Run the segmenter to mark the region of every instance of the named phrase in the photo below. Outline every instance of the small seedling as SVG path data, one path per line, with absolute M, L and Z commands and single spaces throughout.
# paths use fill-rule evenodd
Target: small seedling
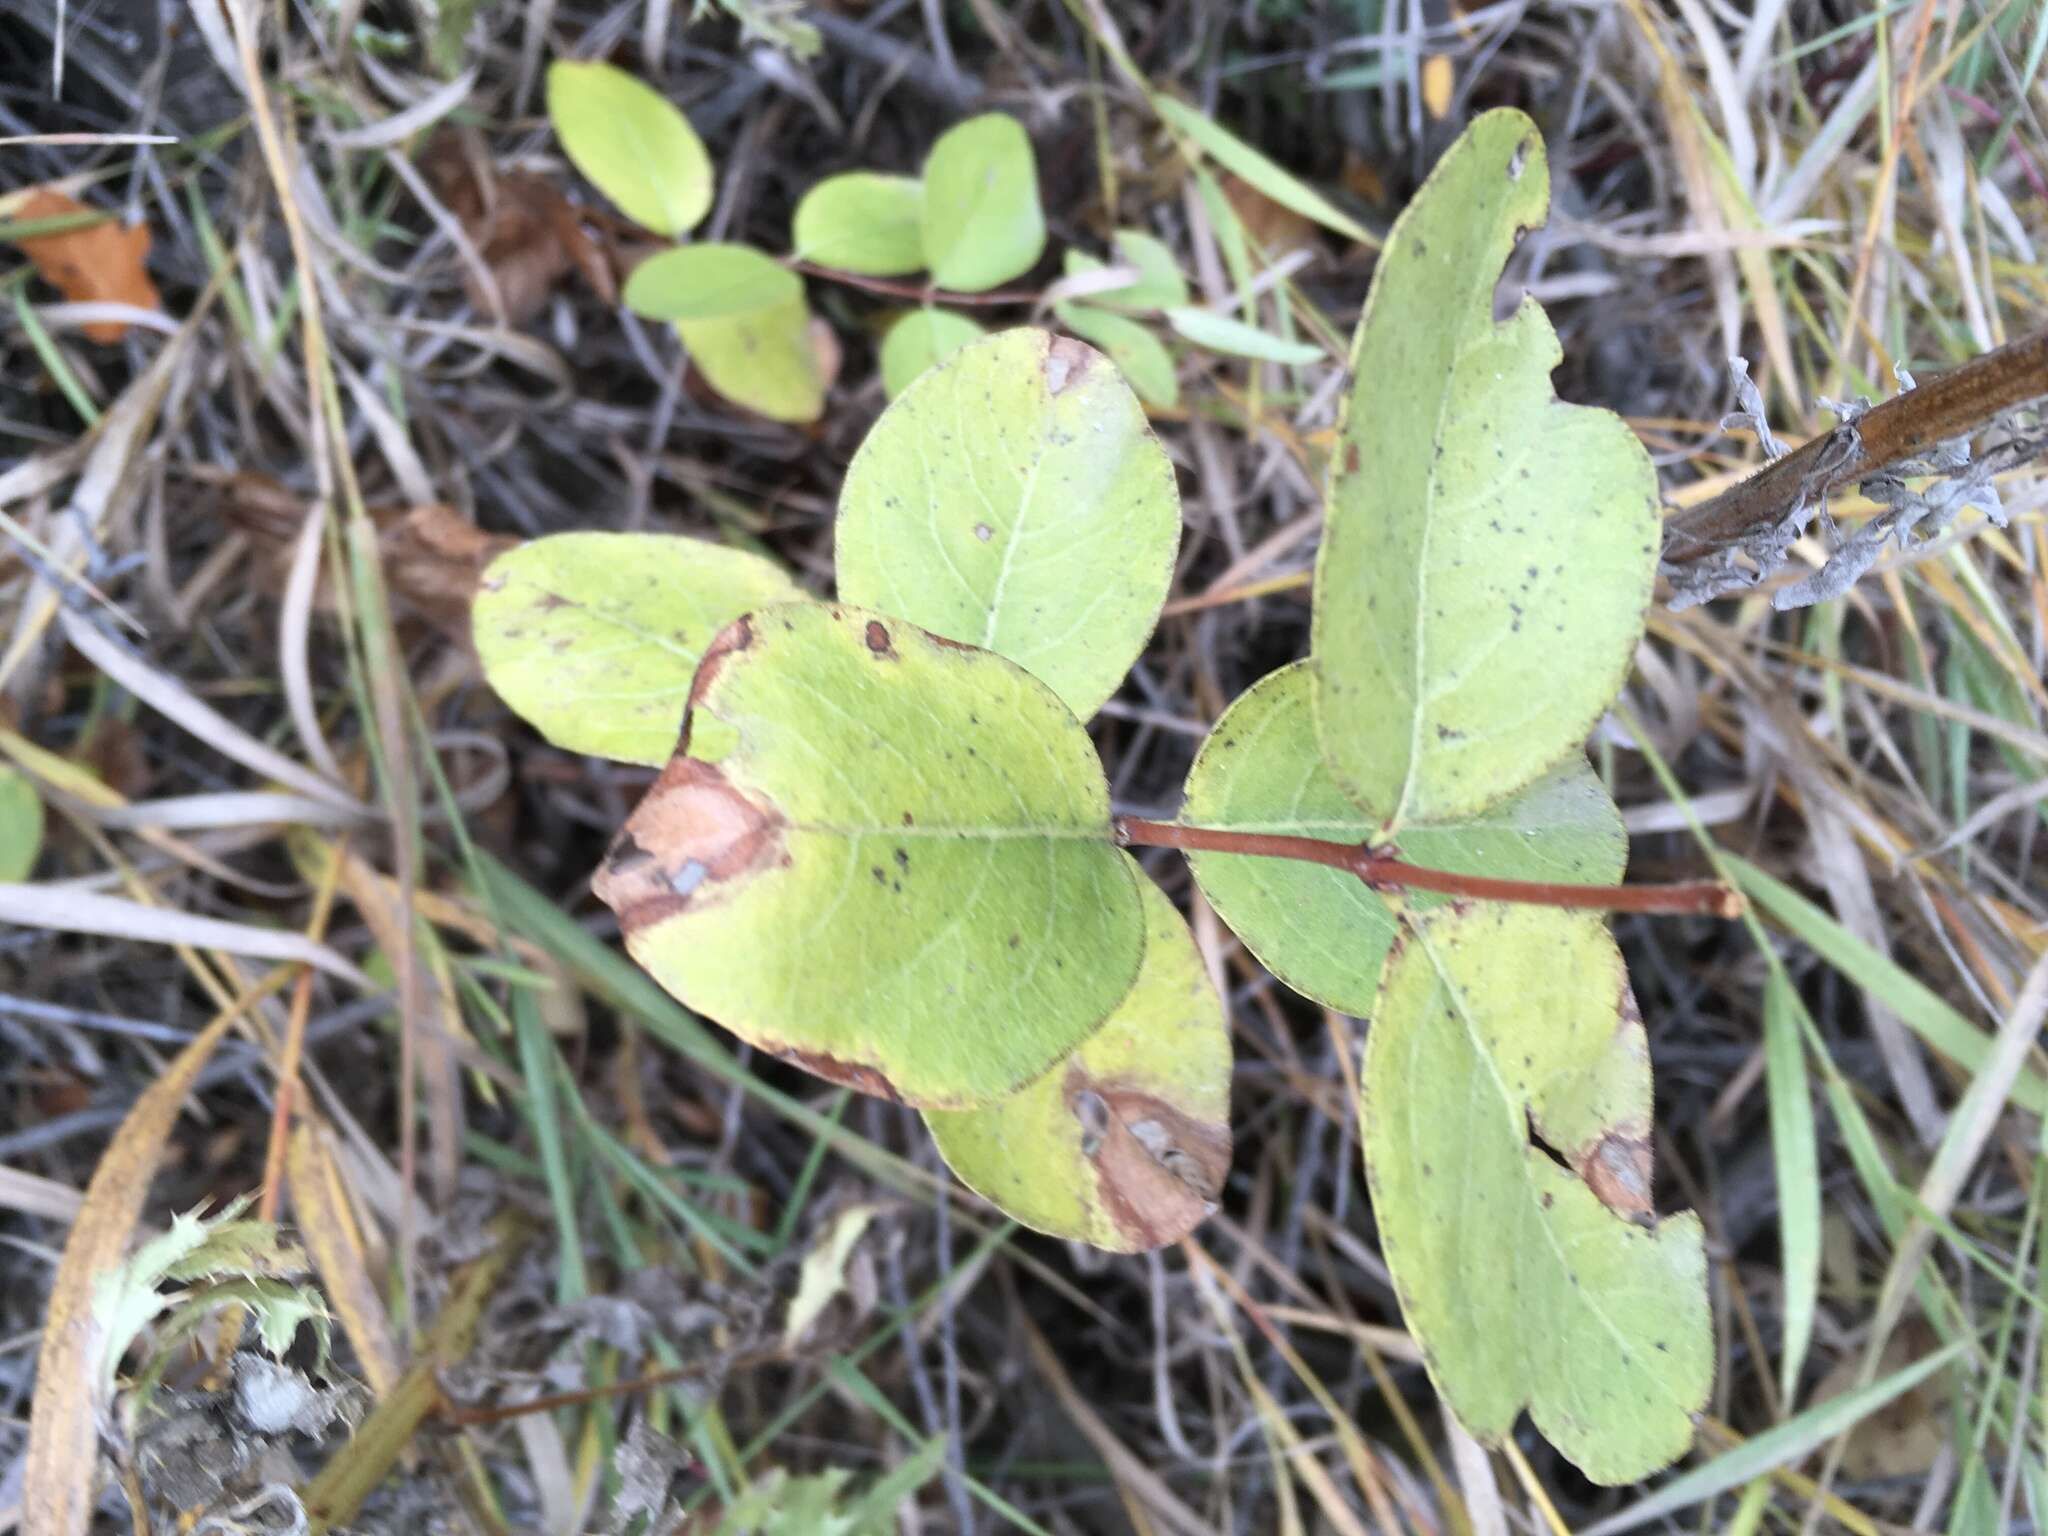
M 1359 331 L 1353 389 L 1333 458 L 1309 656 L 1248 689 L 1200 749 L 1177 821 L 1117 818 L 1086 725 L 1145 647 L 1168 589 L 1181 524 L 1174 477 L 1130 387 L 1093 347 L 1024 328 L 973 340 L 918 377 L 885 412 L 847 472 L 837 523 L 838 601 L 812 601 L 763 561 L 678 537 L 570 534 L 525 545 L 490 568 L 474 616 L 485 671 L 507 700 L 557 744 L 662 768 L 594 877 L 635 958 L 675 995 L 755 1045 L 831 1080 L 919 1107 L 961 1179 L 1033 1228 L 1127 1252 L 1177 1240 L 1213 1209 L 1228 1173 L 1226 1014 L 1182 919 L 1126 849 L 1181 847 L 1212 906 L 1274 974 L 1309 997 L 1372 1022 L 1361 1071 L 1361 1134 L 1383 1254 L 1435 1382 L 1472 1433 L 1498 1441 L 1521 1410 L 1593 1479 L 1625 1483 L 1682 1454 L 1711 1381 L 1701 1224 L 1654 1212 L 1646 1037 L 1602 910 L 1728 912 L 1721 886 L 1618 887 L 1627 852 L 1619 815 L 1581 746 L 1625 679 L 1650 595 L 1660 527 L 1652 466 L 1618 417 L 1555 399 L 1556 337 L 1533 300 L 1497 322 L 1494 289 L 1514 241 L 1548 210 L 1545 150 L 1529 119 L 1507 110 L 1481 116 L 1450 150 L 1387 240 Z M 1127 246 L 1149 306 L 1170 282 Z

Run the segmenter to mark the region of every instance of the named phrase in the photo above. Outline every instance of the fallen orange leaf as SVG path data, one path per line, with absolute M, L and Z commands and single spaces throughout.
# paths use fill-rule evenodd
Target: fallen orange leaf
M 110 219 L 84 227 L 19 239 L 17 243 L 41 276 L 74 302 L 113 301 L 161 311 L 161 298 L 144 265 L 152 240 L 146 224 L 125 227 Z M 13 211 L 17 220 L 34 221 L 95 212 L 87 205 L 50 187 L 33 188 Z M 116 343 L 127 334 L 125 321 L 96 321 L 83 326 L 85 336 L 98 343 Z

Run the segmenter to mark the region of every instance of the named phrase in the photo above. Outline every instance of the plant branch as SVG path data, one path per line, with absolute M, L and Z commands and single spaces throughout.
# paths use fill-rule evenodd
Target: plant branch
M 858 274 L 793 258 L 787 262 L 791 268 L 806 275 L 883 295 L 922 303 L 943 303 L 950 306 L 995 306 L 1036 305 L 1042 295 L 1037 290 L 1016 289 L 969 293 L 945 290 L 926 284 L 900 282 Z
M 1777 526 L 1797 505 L 1820 501 L 1835 489 L 1866 479 L 1892 465 L 1931 452 L 1940 442 L 1974 433 L 2006 411 L 2048 395 L 2048 329 L 1981 355 L 1869 409 L 1854 422 L 1821 434 L 1708 501 L 1672 517 L 1666 523 L 1663 559 L 1679 566 L 1701 560 L 1755 532 Z
M 1118 816 L 1112 825 L 1119 844 L 1279 858 L 1313 863 L 1353 874 L 1374 891 L 1422 890 L 1468 899 L 1503 901 L 1563 908 L 1669 915 L 1709 915 L 1735 919 L 1745 910 L 1742 896 L 1725 883 L 1711 880 L 1662 885 L 1601 886 L 1516 880 L 1464 874 L 1414 865 L 1362 843 L 1343 843 L 1295 835 L 1239 832 Z

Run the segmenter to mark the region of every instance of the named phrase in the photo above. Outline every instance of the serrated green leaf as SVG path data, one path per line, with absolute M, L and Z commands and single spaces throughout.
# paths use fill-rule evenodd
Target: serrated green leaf
M 880 347 L 879 366 L 885 397 L 894 401 L 918 376 L 964 346 L 987 334 L 977 323 L 952 311 L 929 308 L 906 313 L 891 325 Z
M 1021 275 L 1038 262 L 1046 240 L 1032 145 L 1020 123 L 1005 114 L 989 113 L 961 123 L 940 136 L 928 154 L 923 174 L 922 246 L 935 286 L 960 292 L 983 292 Z
M 815 186 L 799 202 L 793 220 L 794 253 L 800 258 L 856 274 L 885 277 L 916 273 L 926 265 L 922 238 L 923 184 L 914 178 L 867 172 L 853 172 L 831 177 Z
M 1204 309 L 1184 306 L 1167 310 L 1165 317 L 1172 328 L 1187 340 L 1213 351 L 1294 366 L 1311 364 L 1325 359 L 1323 349 L 1315 344 L 1286 340 L 1245 322 Z
M 1170 124 L 1189 137 L 1221 166 L 1241 178 L 1273 201 L 1351 239 L 1373 246 L 1378 243 L 1373 235 L 1322 195 L 1195 109 L 1171 97 L 1153 95 L 1154 108 Z
M 0 883 L 20 882 L 29 878 L 40 854 L 44 835 L 45 817 L 43 806 L 33 780 L 13 766 L 0 766 Z
M 1442 909 L 1416 922 L 1389 960 L 1362 1064 L 1362 1141 L 1382 1247 L 1407 1319 L 1438 1389 L 1465 1428 L 1482 1441 L 1500 1442 L 1526 1406 L 1539 1430 L 1593 1481 L 1611 1485 L 1640 1479 L 1684 1453 L 1712 1383 L 1713 1359 L 1701 1224 L 1691 1213 L 1655 1220 L 1650 1201 L 1650 1079 L 1647 1049 L 1618 950 L 1598 917 L 1543 908 L 1484 903 Z
M 632 956 L 672 993 L 749 1041 L 830 1079 L 923 1107 L 968 1108 L 1014 1092 L 1084 1040 L 1130 988 L 1144 945 L 1137 883 L 1111 839 L 1107 785 L 1087 733 L 1049 689 L 1003 657 L 936 638 L 905 621 L 847 606 L 792 604 L 763 609 L 725 629 L 699 666 L 681 748 L 627 822 L 592 884 L 616 913 Z
M 1172 355 L 1149 327 L 1120 314 L 1079 303 L 1056 304 L 1054 313 L 1062 326 L 1108 355 L 1136 392 L 1145 402 L 1163 409 L 1172 409 L 1180 403 L 1177 372 Z
M 679 110 L 649 86 L 624 71 L 602 62 L 557 61 L 548 68 L 546 89 L 548 114 L 564 150 L 580 172 L 634 221 L 662 236 L 679 237 L 700 222 L 713 202 L 713 175 L 710 159 L 700 138 Z
M 1135 396 L 1103 356 L 1083 344 L 1036 329 L 1016 329 L 964 346 L 921 377 L 884 412 L 847 469 L 837 519 L 836 558 L 841 596 L 908 619 L 935 633 L 1005 655 L 1044 681 L 1084 719 L 1112 694 L 1147 641 L 1168 588 L 1181 525 L 1174 473 Z
M 725 625 L 749 610 L 803 596 L 779 567 L 759 556 L 683 536 L 591 532 L 557 534 L 523 544 L 496 559 L 485 572 L 472 606 L 472 633 L 488 681 L 509 706 L 557 747 L 616 760 L 659 766 L 675 751 L 691 683 L 704 649 Z
M 924 1114 L 937 1146 L 955 1176 L 1015 1220 L 1035 1230 L 1119 1252 L 1137 1252 L 1177 1241 L 1206 1219 L 1227 1175 L 1231 1141 L 1228 1118 L 1232 1050 L 1224 1011 L 1190 934 L 1174 904 L 1134 866 L 1146 911 L 1145 954 L 1137 979 L 1115 1011 L 1071 1056 L 1016 1094 L 981 1109 Z
M 663 251 L 638 263 L 629 277 L 622 296 L 627 307 L 651 320 L 694 321 L 736 319 L 802 302 L 803 284 L 795 273 L 753 247 L 730 243 L 699 243 Z
M 1651 590 L 1659 533 L 1655 474 L 1635 436 L 1613 413 L 1558 402 L 1548 379 L 1562 353 L 1540 306 L 1526 298 L 1508 322 L 1494 321 L 1494 286 L 1513 243 L 1547 214 L 1548 178 L 1541 136 L 1525 115 L 1504 109 L 1480 116 L 1444 157 L 1395 227 L 1376 271 L 1354 350 L 1355 383 L 1343 428 L 1316 577 L 1313 635 L 1320 743 L 1335 775 L 1355 800 L 1391 826 L 1465 816 L 1532 782 L 1582 741 L 1625 678 Z M 1388 700 L 1398 701 L 1400 719 L 1390 730 Z
M 1377 992 L 1382 963 L 1396 932 L 1396 917 L 1382 898 L 1349 873 L 1299 861 L 1206 852 L 1187 856 L 1205 897 L 1271 973 L 1299 992 L 1340 1012 L 1369 1017 Z M 1312 672 L 1300 661 L 1265 677 L 1233 702 L 1205 741 L 1188 776 L 1181 819 L 1191 825 L 1359 843 L 1374 838 L 1379 825 L 1351 802 L 1331 776 L 1315 745 Z M 1626 833 L 1606 789 L 1581 758 L 1568 761 L 1518 795 L 1460 823 L 1408 827 L 1399 841 L 1400 854 L 1411 863 L 1463 873 L 1555 882 L 1608 885 L 1621 879 L 1627 856 Z M 1401 897 L 1406 910 L 1427 912 L 1450 898 L 1412 890 Z
M 1159 239 L 1141 230 L 1119 229 L 1111 236 L 1116 265 L 1136 268 L 1140 275 L 1128 284 L 1087 295 L 1087 303 L 1120 310 L 1151 312 L 1188 304 L 1189 290 L 1172 251 Z M 1104 269 L 1106 263 L 1070 247 L 1064 256 L 1064 271 L 1068 277 Z

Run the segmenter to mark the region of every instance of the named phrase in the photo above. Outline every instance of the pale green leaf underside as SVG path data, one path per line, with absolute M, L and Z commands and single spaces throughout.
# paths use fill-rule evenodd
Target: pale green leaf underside
M 976 322 L 948 310 L 926 309 L 906 313 L 892 325 L 884 337 L 878 360 L 885 396 L 893 401 L 920 375 L 963 346 L 981 338 L 986 333 Z
M 559 748 L 658 767 L 674 753 L 692 680 L 704 648 L 724 625 L 752 608 L 802 596 L 780 567 L 758 556 L 703 541 L 670 535 L 575 532 L 545 537 L 517 547 L 491 563 L 471 608 L 474 638 L 488 681 L 510 707 Z
M 26 774 L 11 766 L 0 766 L 0 883 L 20 882 L 29 878 L 41 850 L 45 821 L 43 806 L 35 786 Z
M 1303 862 L 1217 853 L 1191 853 L 1188 859 L 1206 898 L 1270 972 L 1298 992 L 1342 1012 L 1365 1017 L 1372 1011 L 1383 961 L 1396 931 L 1396 919 L 1381 897 L 1347 873 Z M 1298 662 L 1266 676 L 1232 703 L 1200 750 L 1188 777 L 1181 820 L 1193 825 L 1357 843 L 1374 838 L 1379 826 L 1348 799 L 1329 773 L 1316 747 L 1309 663 Z M 1513 798 L 1458 823 L 1406 828 L 1399 839 L 1400 856 L 1415 864 L 1465 873 L 1554 882 L 1609 884 L 1619 880 L 1626 864 L 1626 835 L 1612 800 L 1582 758 L 1574 757 Z M 1403 899 L 1412 910 L 1427 911 L 1449 898 L 1411 891 Z
M 1143 401 L 1170 410 L 1180 402 L 1175 359 L 1151 328 L 1125 315 L 1094 307 L 1092 303 L 1071 302 L 1055 305 L 1055 315 L 1061 326 L 1107 355 Z
M 831 177 L 812 188 L 797 205 L 792 232 L 797 257 L 849 272 L 882 277 L 905 275 L 921 270 L 925 263 L 922 235 L 923 187 L 916 178 L 867 172 L 853 172 Z
M 938 634 L 1002 654 L 1042 679 L 1084 719 L 1112 694 L 1147 641 L 1167 592 L 1181 525 L 1173 470 L 1133 393 L 1103 356 L 1079 342 L 1018 328 L 964 346 L 919 378 L 887 409 L 856 454 L 844 480 L 836 531 L 837 573 L 843 598 L 904 617 Z
M 924 165 L 922 239 L 925 260 L 936 286 L 960 292 L 981 292 L 1028 272 L 1042 254 L 1046 236 L 1031 143 L 1020 123 L 1005 114 L 991 112 L 959 124 L 936 139 Z
M 1230 1147 L 1228 1114 L 1232 1048 L 1223 1008 L 1185 923 L 1169 899 L 1134 866 L 1146 914 L 1145 958 L 1134 986 L 1100 1028 L 1071 1056 L 1013 1095 L 978 1110 L 925 1112 L 939 1151 L 958 1178 L 1009 1216 L 1034 1230 L 1120 1252 L 1140 1251 L 1176 1241 L 1204 1220 L 1227 1172 Z
M 1087 733 L 1048 688 L 1000 656 L 946 643 L 899 619 L 845 606 L 790 604 L 760 610 L 725 632 L 699 668 L 685 746 L 634 812 L 592 883 L 618 914 L 630 953 L 672 993 L 749 1041 L 828 1077 L 924 1107 L 969 1108 L 1013 1092 L 1084 1041 L 1130 988 L 1144 947 L 1137 882 L 1110 838 L 1107 785 Z
M 1549 198 L 1542 138 L 1524 115 L 1498 110 L 1479 117 L 1444 157 L 1395 227 L 1376 271 L 1354 354 L 1355 381 L 1340 442 L 1316 580 L 1313 632 L 1320 742 L 1337 778 L 1362 805 L 1393 826 L 1462 816 L 1530 783 L 1583 739 L 1623 681 L 1650 596 L 1659 529 L 1654 473 L 1639 443 L 1616 415 L 1556 401 L 1548 377 L 1562 354 L 1540 306 L 1527 299 L 1506 323 L 1494 322 L 1494 286 L 1520 231 L 1543 222 Z M 1389 730 L 1388 701 L 1400 715 Z
M 1362 1066 L 1362 1139 L 1381 1244 L 1406 1316 L 1437 1387 L 1465 1427 L 1481 1440 L 1501 1441 L 1526 1405 L 1540 1431 L 1595 1482 L 1614 1485 L 1642 1478 L 1683 1454 L 1711 1386 L 1713 1361 L 1701 1226 L 1690 1213 L 1639 1226 L 1608 1208 L 1575 1169 L 1608 1162 L 1603 1149 L 1635 1147 L 1647 1165 L 1650 1067 L 1617 949 L 1597 916 L 1482 903 L 1463 911 L 1445 908 L 1422 920 L 1389 962 Z
M 1294 366 L 1311 364 L 1323 360 L 1325 354 L 1320 346 L 1279 337 L 1241 320 L 1202 308 L 1183 306 L 1167 310 L 1165 320 L 1182 337 L 1212 351 Z
M 680 111 L 649 86 L 622 70 L 600 62 L 558 61 L 549 67 L 546 84 L 548 113 L 562 146 L 577 169 L 634 221 L 662 236 L 677 237 L 694 227 L 710 209 L 713 192 L 712 164 L 702 142 Z
M 1189 289 L 1170 248 L 1158 238 L 1138 229 L 1118 229 L 1112 237 L 1115 265 L 1134 268 L 1139 276 L 1120 287 L 1087 294 L 1089 304 L 1139 312 L 1159 311 L 1188 303 Z M 1101 270 L 1108 264 L 1070 247 L 1063 260 L 1063 271 L 1069 276 Z

